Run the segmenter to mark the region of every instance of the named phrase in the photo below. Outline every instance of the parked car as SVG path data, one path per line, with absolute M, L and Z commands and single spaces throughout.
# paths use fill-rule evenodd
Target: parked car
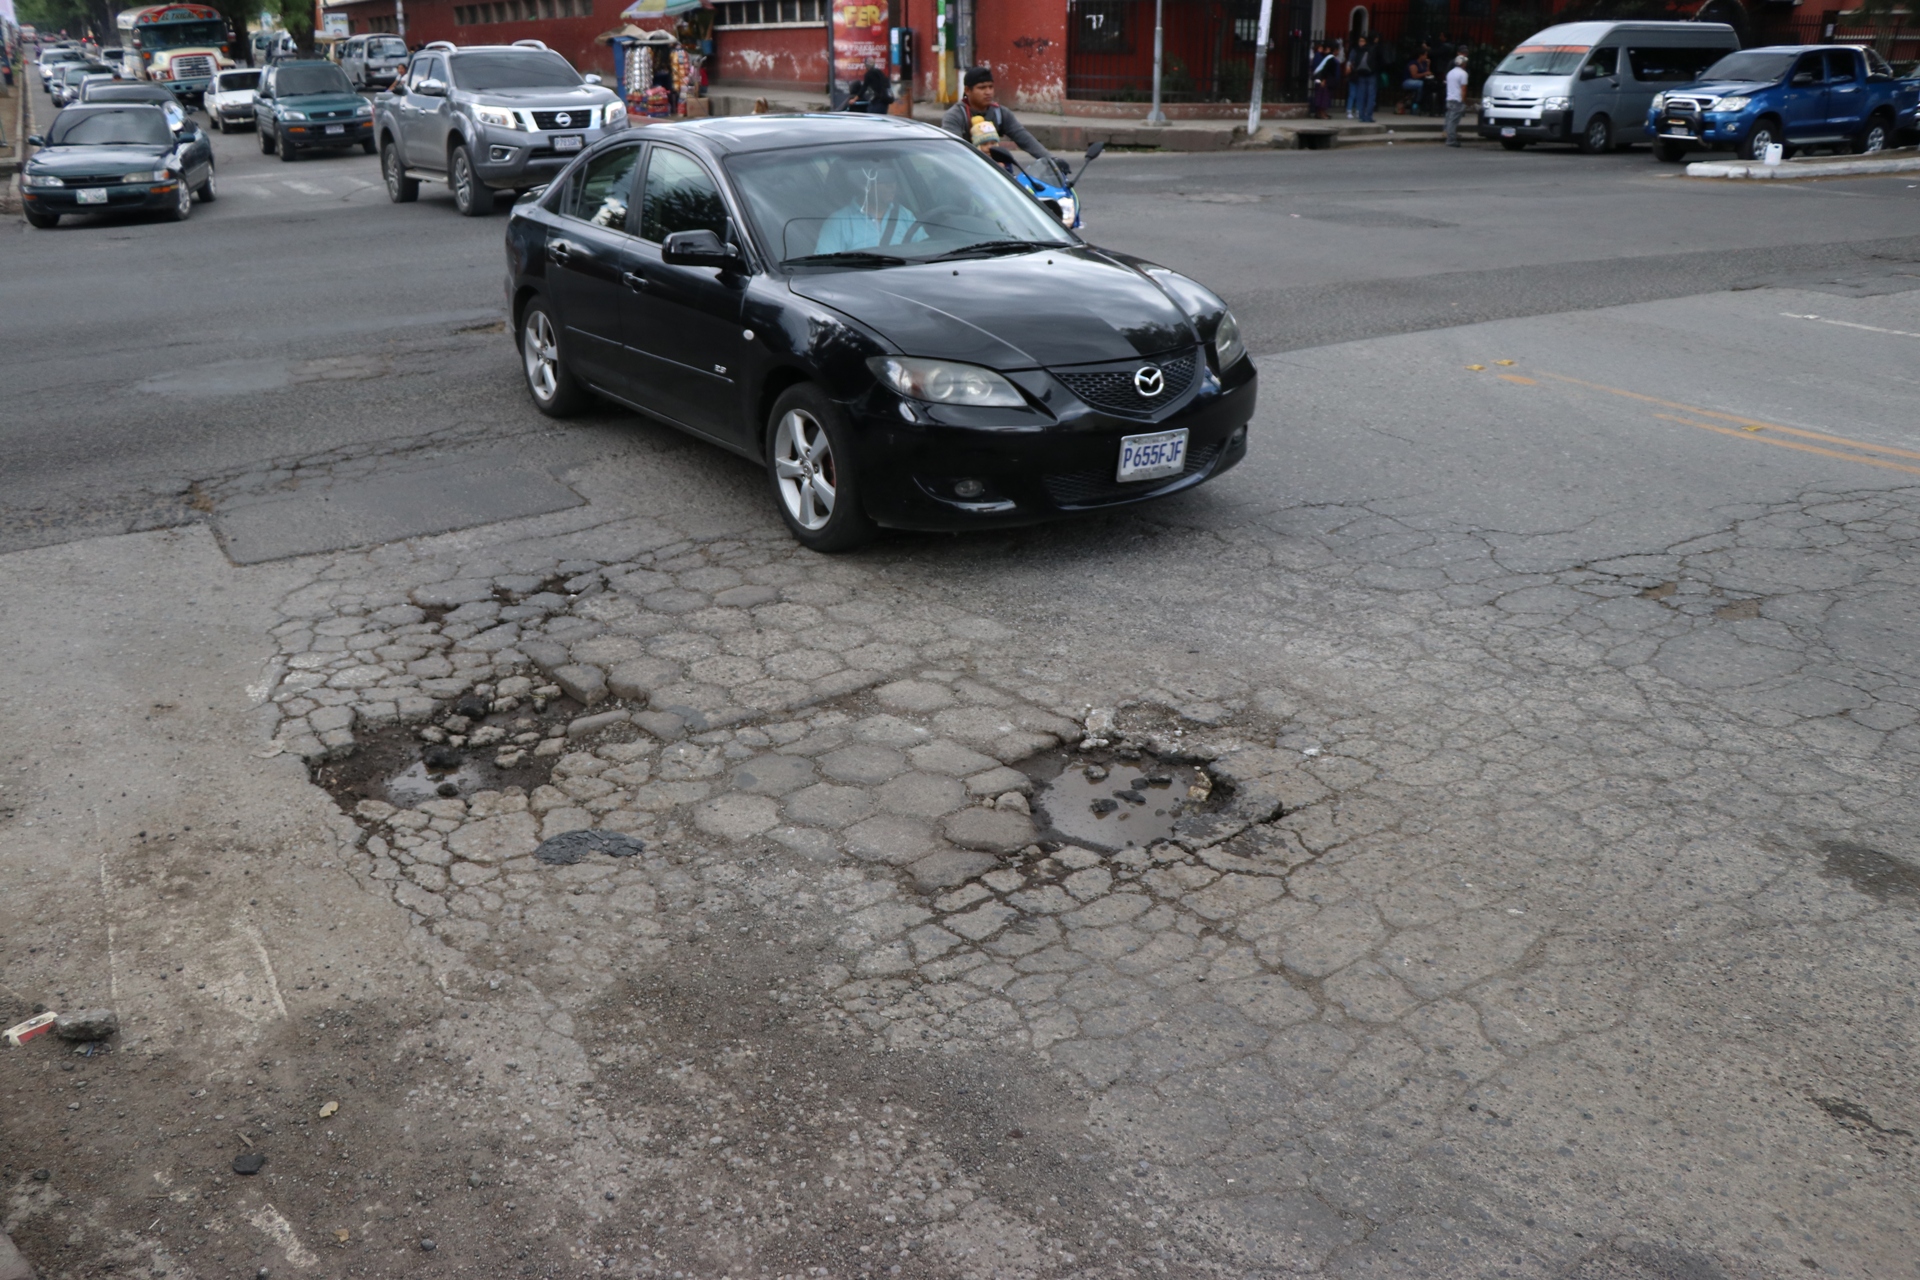
M 1719 60 L 1697 80 L 1655 97 L 1644 123 L 1659 161 L 1675 164 L 1693 149 L 1733 149 L 1746 159 L 1763 159 L 1769 145 L 1780 144 L 1785 155 L 1809 146 L 1842 146 L 1864 155 L 1895 145 L 1900 116 L 1911 118 L 1916 82 L 1899 82 L 1885 60 L 1871 48 L 1829 46 L 1774 46 L 1742 50 Z
M 371 105 L 356 93 L 339 67 L 324 60 L 278 62 L 263 70 L 255 99 L 255 119 L 262 153 L 278 153 L 283 161 L 293 162 L 302 151 L 337 150 L 358 145 L 368 154 L 375 154 Z
M 355 87 L 361 89 L 389 87 L 403 70 L 408 54 L 405 42 L 396 35 L 370 34 L 351 37 L 339 47 L 339 64 Z
M 513 45 L 460 48 L 436 41 L 413 55 L 406 72 L 378 102 L 376 129 L 388 193 L 395 202 L 414 201 L 421 181 L 447 181 L 460 213 L 476 217 L 492 211 L 495 190 L 527 190 L 549 181 L 579 153 L 608 133 L 626 128 L 626 108 L 596 75 L 581 76 L 566 60 L 537 41 L 520 41 Z
M 185 107 L 171 90 L 158 83 L 142 81 L 94 81 L 83 84 L 79 101 L 83 103 L 145 103 L 171 109 L 184 117 Z
M 77 99 L 81 84 L 91 76 L 110 81 L 116 78 L 112 69 L 104 64 L 92 62 L 72 62 L 61 65 L 48 89 L 55 107 L 64 107 Z
M 225 134 L 235 128 L 256 124 L 255 100 L 262 74 L 257 68 L 217 72 L 203 96 L 203 106 L 212 124 Z
M 509 316 L 532 399 L 542 413 L 564 417 L 600 395 L 760 462 L 779 513 L 797 540 L 820 551 L 849 548 L 879 525 L 943 531 L 1013 525 L 1134 503 L 1190 489 L 1226 471 L 1244 457 L 1258 381 L 1233 317 L 1217 295 L 1172 270 L 1089 246 L 963 139 L 900 116 L 840 115 L 701 119 L 602 139 L 538 196 L 515 205 L 507 230 Z
M 1739 48 L 1737 33 L 1726 24 L 1693 22 L 1578 22 L 1549 27 L 1520 44 L 1495 68 L 1482 89 L 1478 134 L 1517 152 L 1535 141 L 1572 142 L 1591 155 L 1634 141 L 1655 92 L 1690 82 L 1717 59 Z
M 70 106 L 56 115 L 46 135 L 28 138 L 38 149 L 21 172 L 24 213 L 31 226 L 53 228 L 64 214 L 162 208 L 177 222 L 190 217 L 194 195 L 211 202 L 217 194 L 213 152 L 207 134 L 185 118 L 172 119 L 163 107 L 144 103 L 107 103 Z

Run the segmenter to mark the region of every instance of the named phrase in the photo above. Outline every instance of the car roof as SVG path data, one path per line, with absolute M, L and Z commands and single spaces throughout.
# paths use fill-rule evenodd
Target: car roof
M 1631 34 L 1694 35 L 1732 38 L 1735 34 L 1732 27 L 1722 23 L 1642 21 L 1583 21 L 1549 26 L 1525 40 L 1521 44 L 1595 42 L 1610 34 Z
M 647 134 L 662 141 L 688 140 L 721 155 L 827 145 L 919 139 L 961 140 L 937 126 L 903 117 L 852 113 L 769 114 L 681 119 L 651 126 Z
M 84 100 L 89 103 L 136 103 L 163 104 L 177 100 L 171 91 L 162 86 L 145 83 L 120 83 L 101 87 L 94 95 Z
M 297 60 L 284 60 L 274 64 L 274 69 L 284 69 L 296 67 L 310 67 L 315 66 L 336 67 L 335 63 L 325 59 L 299 59 Z
M 149 101 L 143 102 L 96 102 L 77 102 L 62 108 L 59 114 L 77 113 L 82 114 L 111 111 L 148 110 L 164 113 L 161 104 Z

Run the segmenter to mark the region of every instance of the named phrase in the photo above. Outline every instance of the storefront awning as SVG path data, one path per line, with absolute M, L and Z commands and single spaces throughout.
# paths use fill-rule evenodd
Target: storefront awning
M 703 0 L 636 0 L 621 12 L 622 18 L 631 21 L 680 15 L 703 7 Z

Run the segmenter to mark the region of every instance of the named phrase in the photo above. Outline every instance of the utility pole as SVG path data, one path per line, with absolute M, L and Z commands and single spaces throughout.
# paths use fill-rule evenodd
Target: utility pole
M 1145 121 L 1147 125 L 1163 126 L 1169 123 L 1161 107 L 1164 41 L 1163 22 L 1164 0 L 1155 0 L 1155 20 L 1153 54 L 1152 102 L 1150 112 Z M 1263 0 L 1263 4 L 1271 1 Z
M 1247 128 L 1247 134 L 1250 139 L 1260 128 L 1263 97 L 1264 76 L 1269 49 L 1271 29 L 1272 0 L 1261 0 L 1250 97 L 1250 107 Z

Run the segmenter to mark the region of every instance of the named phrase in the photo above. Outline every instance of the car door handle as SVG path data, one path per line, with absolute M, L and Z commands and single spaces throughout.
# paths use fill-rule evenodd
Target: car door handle
M 632 271 L 625 271 L 620 277 L 623 284 L 637 292 L 645 292 L 650 286 L 650 282 L 644 277 Z
M 555 261 L 564 264 L 569 261 L 574 251 L 573 246 L 564 241 L 553 241 L 548 246 L 548 256 Z

